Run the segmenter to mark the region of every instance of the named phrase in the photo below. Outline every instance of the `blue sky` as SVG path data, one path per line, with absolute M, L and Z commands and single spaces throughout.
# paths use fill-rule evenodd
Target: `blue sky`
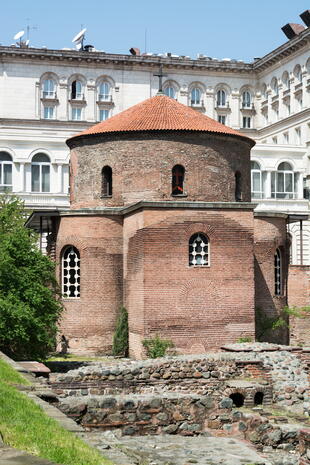
M 194 58 L 199 53 L 218 58 L 232 58 L 252 61 L 253 57 L 261 57 L 287 40 L 280 28 L 288 22 L 302 23 L 299 14 L 310 7 L 309 0 L 220 0 L 215 1 L 207 0 L 186 1 L 182 0 L 113 0 L 91 0 L 54 0 L 50 1 L 34 0 L 14 0 L 3 2 L 5 6 L 1 5 L 0 34 L 0 45 L 11 45 L 14 34 L 27 26 L 27 18 L 29 26 L 37 26 L 36 30 L 30 29 L 30 39 L 33 46 L 39 47 L 46 46 L 53 49 L 73 46 L 71 40 L 81 27 L 87 27 L 86 42 L 94 45 L 97 49 L 112 53 L 128 53 L 129 48 L 133 46 L 139 47 L 144 53 L 145 45 L 145 30 L 147 30 L 147 51 L 157 53 L 169 52 L 180 55 L 188 55 Z

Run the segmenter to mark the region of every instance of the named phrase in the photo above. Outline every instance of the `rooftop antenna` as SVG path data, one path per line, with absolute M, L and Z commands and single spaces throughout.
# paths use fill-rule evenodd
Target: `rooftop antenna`
M 22 30 L 20 31 L 14 35 L 13 39 L 15 40 L 19 40 L 20 41 L 15 44 L 18 45 L 20 47 L 22 47 L 24 43 L 24 42 L 20 39 L 24 36 L 25 32 L 26 31 Z
M 144 46 L 145 50 L 145 53 L 147 53 L 147 28 L 145 28 L 145 33 L 144 42 L 145 48 Z
M 88 29 L 84 28 L 72 39 L 72 42 L 75 43 L 76 49 L 79 50 L 84 50 L 84 44 L 85 34 L 87 30 Z
M 26 32 L 27 30 L 26 35 L 28 42 L 30 39 L 30 30 L 36 30 L 38 29 L 38 25 L 30 26 L 30 18 L 26 18 L 27 23 Z M 29 45 L 29 42 L 28 43 Z
M 163 90 L 162 85 L 163 84 L 162 79 L 163 77 L 167 77 L 167 74 L 164 74 L 163 71 L 163 66 L 164 65 L 160 64 L 159 72 L 158 73 L 154 73 L 153 76 L 155 76 L 159 78 L 159 87 L 157 95 L 159 95 L 163 94 Z

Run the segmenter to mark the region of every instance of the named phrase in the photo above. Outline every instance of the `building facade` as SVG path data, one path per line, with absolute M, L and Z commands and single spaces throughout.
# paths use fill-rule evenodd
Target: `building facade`
M 288 214 L 254 212 L 255 205 L 251 201 L 250 151 L 254 144 L 253 140 L 162 94 L 158 94 L 67 140 L 70 151 L 70 209 L 47 212 L 34 211 L 27 223 L 35 229 L 42 218 L 51 224 L 47 247 L 54 252 L 66 311 L 60 325 L 61 334 L 67 339 L 71 351 L 110 353 L 119 307 L 125 304 L 128 314 L 130 355 L 136 358 L 144 357 L 143 341 L 159 333 L 161 337 L 171 339 L 181 353 L 199 353 L 220 348 L 222 344 L 234 342 L 240 337 L 255 337 L 255 310 L 258 306 L 266 317 L 277 317 L 287 301 L 288 248 L 286 226 Z M 288 335 L 286 330 L 276 337 L 278 342 L 288 343 Z
M 250 63 L 227 59 L 219 60 L 200 55 L 194 60 L 185 56 L 145 54 L 141 55 L 117 55 L 96 51 L 54 50 L 0 46 L 0 191 L 8 190 L 19 194 L 29 208 L 53 209 L 69 207 L 69 152 L 65 144 L 65 140 L 97 122 L 108 118 L 156 94 L 158 87 L 158 68 L 162 64 L 164 74 L 163 91 L 169 96 L 254 139 L 257 143 L 251 152 L 252 201 L 257 203 L 256 212 L 276 212 L 300 216 L 301 222 L 289 225 L 292 243 L 291 260 L 294 264 L 310 265 L 310 223 L 304 219 L 309 215 L 310 157 L 310 69 L 309 46 L 310 30 L 306 28 L 269 54 Z

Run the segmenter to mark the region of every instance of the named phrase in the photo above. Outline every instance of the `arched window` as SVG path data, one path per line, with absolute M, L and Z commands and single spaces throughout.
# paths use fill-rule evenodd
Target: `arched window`
M 282 76 L 282 81 L 285 88 L 285 90 L 289 90 L 290 88 L 290 82 L 289 75 L 287 71 L 285 71 Z
M 13 164 L 11 155 L 6 152 L 2 151 L 0 153 L 0 192 L 4 192 L 6 191 L 11 192 L 12 190 L 12 166 Z
M 75 298 L 80 297 L 80 255 L 78 250 L 74 247 L 70 245 L 66 247 L 63 253 L 62 260 L 62 293 L 65 298 Z
M 189 266 L 209 266 L 209 240 L 206 235 L 201 233 L 197 233 L 192 235 L 189 241 Z
M 220 107 L 226 107 L 226 92 L 223 90 L 218 90 L 217 93 L 217 106 Z
M 297 177 L 294 172 L 290 163 L 286 162 L 280 163 L 276 172 L 271 172 L 271 194 L 272 198 L 291 199 L 295 198 L 295 196 L 297 189 Z
M 275 295 L 279 296 L 282 295 L 282 258 L 280 249 L 276 249 L 276 251 L 274 257 L 274 273 L 275 291 Z
M 83 86 L 80 80 L 74 80 L 71 85 L 71 99 L 74 100 L 83 100 Z
M 294 73 L 295 79 L 297 80 L 297 84 L 298 83 L 302 82 L 302 73 L 300 65 L 296 65 L 294 69 Z
M 240 172 L 238 170 L 235 174 L 235 201 L 242 201 L 242 177 Z
M 176 95 L 176 92 L 174 88 L 175 87 L 169 86 L 164 89 L 164 91 L 165 95 L 171 98 L 175 99 Z
M 172 195 L 175 196 L 184 194 L 184 180 L 185 170 L 183 166 L 181 165 L 175 165 L 172 169 Z
M 258 199 L 262 198 L 262 175 L 260 166 L 257 162 L 253 161 L 251 161 L 251 197 L 254 199 Z
M 102 178 L 101 193 L 102 197 L 112 196 L 112 168 L 109 166 L 105 166 L 102 170 Z
M 42 97 L 46 99 L 52 99 L 56 98 L 56 88 L 55 81 L 52 79 L 46 79 L 43 81 L 42 92 Z
M 261 88 L 261 91 L 262 97 L 264 100 L 267 99 L 268 95 L 267 94 L 267 88 L 266 84 L 263 84 Z
M 102 82 L 99 87 L 99 91 L 98 100 L 101 101 L 109 101 L 111 96 L 110 95 L 110 84 L 107 82 Z
M 32 158 L 31 167 L 31 188 L 32 192 L 50 192 L 50 161 L 47 155 L 42 153 L 38 153 Z
M 242 107 L 245 108 L 251 108 L 251 93 L 248 91 L 244 91 L 242 94 Z
M 201 91 L 198 87 L 194 87 L 191 91 L 191 104 L 192 106 L 196 106 L 201 104 Z
M 271 82 L 271 87 L 273 91 L 274 95 L 278 96 L 279 95 L 278 80 L 275 78 L 273 78 Z

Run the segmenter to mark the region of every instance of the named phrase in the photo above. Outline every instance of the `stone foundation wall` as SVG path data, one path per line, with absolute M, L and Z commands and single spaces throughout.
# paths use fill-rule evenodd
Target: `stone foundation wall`
M 300 459 L 299 465 L 310 465 L 310 429 L 304 429 L 300 431 L 299 442 L 299 452 L 301 456 Z
M 89 395 L 128 394 L 132 393 L 139 394 L 159 392 L 163 393 L 168 392 L 192 393 L 205 395 L 218 391 L 223 392 L 227 386 L 227 381 L 237 378 L 244 379 L 251 379 L 258 384 L 269 385 L 269 377 L 268 370 L 263 369 L 263 363 L 259 360 L 236 360 L 227 354 L 210 354 L 200 358 L 192 357 L 182 357 L 167 359 L 148 360 L 143 362 L 130 362 L 111 367 L 96 365 L 85 367 L 63 374 L 51 376 L 50 385 L 60 396 Z M 272 394 L 269 395 L 271 401 Z

